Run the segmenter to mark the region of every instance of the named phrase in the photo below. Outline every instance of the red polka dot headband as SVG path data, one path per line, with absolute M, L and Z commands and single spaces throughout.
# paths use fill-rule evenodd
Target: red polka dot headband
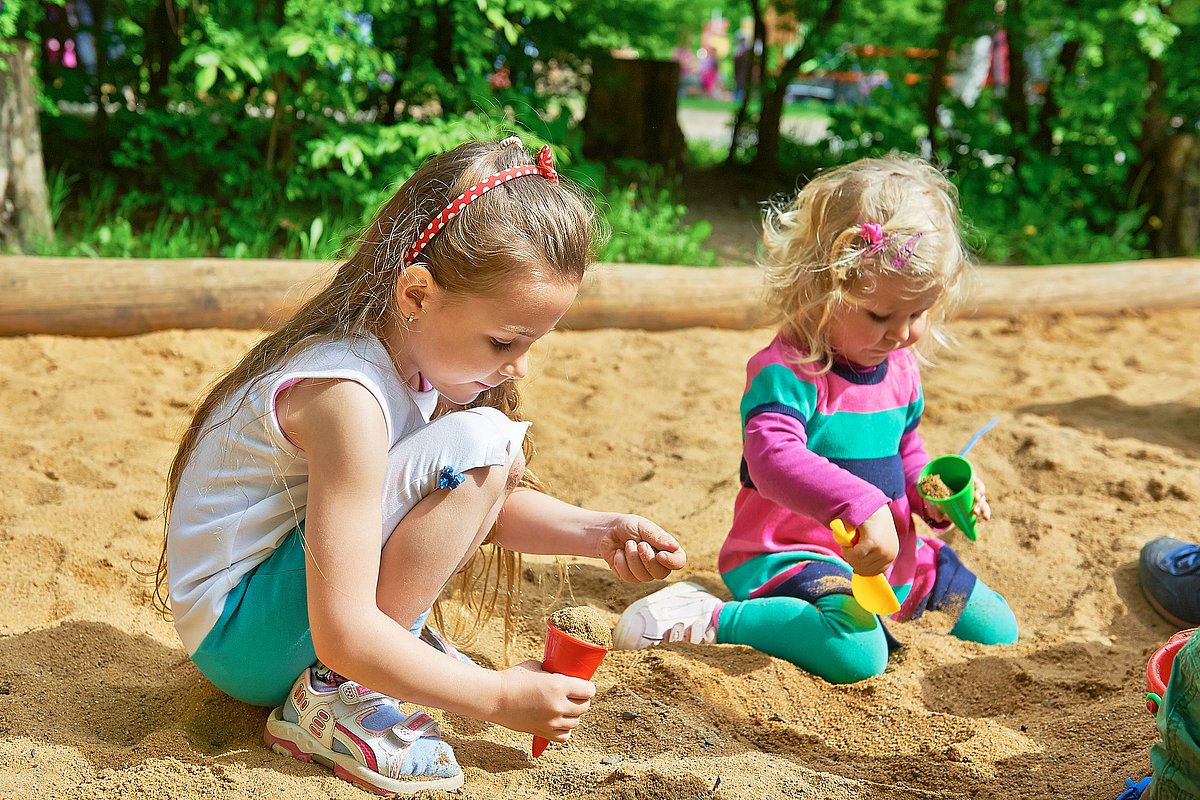
M 543 146 L 536 156 L 536 164 L 514 167 L 496 173 L 473 185 L 463 192 L 435 217 L 427 225 L 407 252 L 403 261 L 404 268 L 411 265 L 436 234 L 440 231 L 469 204 L 491 190 L 516 178 L 532 175 L 539 175 L 554 183 L 558 183 L 559 179 L 553 163 L 553 157 L 549 146 Z M 507 144 L 510 140 L 504 140 L 501 145 Z

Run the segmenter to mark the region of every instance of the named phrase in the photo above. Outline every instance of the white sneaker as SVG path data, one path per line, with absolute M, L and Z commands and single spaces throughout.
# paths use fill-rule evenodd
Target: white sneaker
M 664 643 L 684 641 L 695 644 L 715 642 L 716 629 L 712 622 L 713 611 L 724 603 L 696 583 L 684 581 L 673 584 L 633 603 L 624 611 L 613 631 L 614 649 L 640 649 Z

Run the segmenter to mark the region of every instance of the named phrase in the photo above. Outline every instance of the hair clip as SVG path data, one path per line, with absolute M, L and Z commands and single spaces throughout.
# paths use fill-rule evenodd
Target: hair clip
M 924 233 L 918 232 L 909 238 L 896 254 L 893 255 L 891 261 L 893 267 L 897 269 L 901 269 L 905 267 L 915 252 Z
M 863 223 L 858 234 L 868 245 L 863 254 L 869 256 L 878 254 L 883 251 L 886 246 L 888 237 L 884 233 L 881 225 L 877 223 Z
M 883 236 L 883 225 L 876 222 L 864 222 L 863 227 L 858 229 L 858 233 L 868 245 L 865 251 L 872 255 L 882 251 L 884 245 L 887 245 L 887 236 Z

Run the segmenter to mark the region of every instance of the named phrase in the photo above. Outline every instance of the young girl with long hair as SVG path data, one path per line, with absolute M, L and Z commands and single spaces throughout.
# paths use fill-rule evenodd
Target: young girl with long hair
M 585 510 L 545 495 L 524 475 L 529 446 L 515 382 L 526 374 L 530 345 L 553 329 L 574 299 L 593 252 L 592 205 L 558 179 L 547 147 L 534 160 L 514 136 L 502 142 L 470 142 L 426 162 L 389 200 L 331 282 L 217 382 L 196 411 L 169 471 L 166 538 L 158 578 L 187 651 L 201 672 L 221 690 L 248 703 L 277 706 L 267 719 L 265 738 L 276 750 L 331 766 L 338 775 L 384 795 L 460 786 L 463 774 L 432 718 L 399 702 L 431 706 L 563 742 L 588 708 L 596 688 L 589 681 L 543 672 L 536 661 L 496 672 L 472 664 L 424 621 L 453 575 L 469 575 L 472 555 L 489 540 L 512 568 L 514 552 L 600 557 L 628 582 L 661 578 L 684 564 L 683 548 L 657 524 L 630 514 Z M 519 586 L 519 571 L 509 570 L 509 587 Z

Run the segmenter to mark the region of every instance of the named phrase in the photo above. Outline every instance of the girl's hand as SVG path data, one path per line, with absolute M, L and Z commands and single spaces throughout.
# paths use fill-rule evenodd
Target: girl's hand
M 686 562 L 686 553 L 677 540 L 656 524 L 642 517 L 634 515 L 617 515 L 602 529 L 598 547 L 598 557 L 606 561 L 617 576 L 628 582 L 644 582 L 661 579 L 684 566 Z
M 868 576 L 880 574 L 895 560 L 899 550 L 898 536 L 889 506 L 885 504 L 857 527 L 857 542 L 851 547 L 843 548 L 843 556 L 856 573 Z
M 985 485 L 976 475 L 973 480 L 975 500 L 973 511 L 978 521 L 989 521 L 991 516 L 990 506 L 987 500 Z M 942 523 L 949 521 L 949 519 L 938 506 L 925 500 L 925 509 L 927 517 Z
M 542 671 L 541 662 L 530 660 L 500 672 L 501 690 L 497 708 L 490 720 L 511 729 L 533 734 L 555 742 L 566 742 L 588 708 L 597 690 L 592 682 L 568 676 Z

